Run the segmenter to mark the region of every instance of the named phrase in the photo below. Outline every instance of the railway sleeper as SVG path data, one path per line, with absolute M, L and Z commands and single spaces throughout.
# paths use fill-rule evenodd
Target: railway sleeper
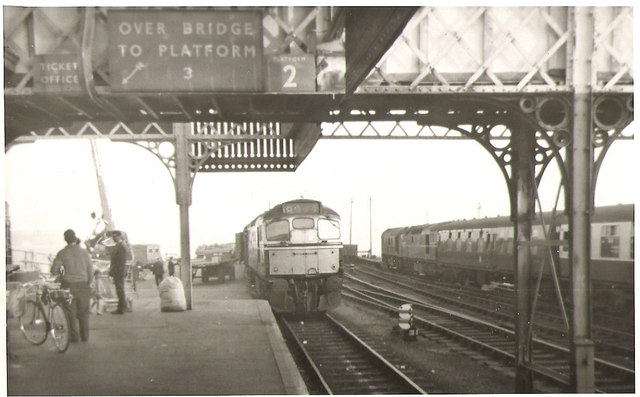
M 315 355 L 311 354 L 312 358 L 317 362 L 323 364 L 343 364 L 346 366 L 358 366 L 368 365 L 368 360 L 360 354 L 344 355 L 337 357 L 330 355 Z
M 327 377 L 334 376 L 342 377 L 343 376 L 357 376 L 366 375 L 368 376 L 379 375 L 379 371 L 371 367 L 366 368 L 350 369 L 347 370 L 347 375 L 345 375 L 345 368 L 340 368 L 335 367 L 331 368 L 321 368 L 321 372 Z
M 385 388 L 372 385 L 366 385 L 369 392 L 368 394 L 374 394 L 393 393 L 394 390 L 384 387 Z M 362 386 L 356 388 L 352 387 L 348 387 L 343 390 L 336 390 L 337 394 L 367 394 L 362 392 Z
M 333 355 L 337 355 L 341 356 L 347 354 L 358 354 L 358 351 L 354 349 L 347 350 L 342 346 L 337 345 L 333 346 L 324 346 L 308 345 L 304 348 L 311 353 L 318 353 L 320 356 L 324 353 Z

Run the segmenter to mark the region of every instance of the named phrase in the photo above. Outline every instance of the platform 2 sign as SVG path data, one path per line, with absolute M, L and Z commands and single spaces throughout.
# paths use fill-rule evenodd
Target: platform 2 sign
M 268 57 L 267 64 L 267 77 L 266 90 L 270 92 L 312 92 L 316 91 L 315 79 L 316 75 L 315 58 L 312 54 L 281 54 Z
M 263 90 L 262 51 L 262 17 L 260 12 L 248 11 L 221 11 L 109 10 L 109 51 L 110 83 L 112 90 L 127 91 L 237 91 L 250 92 Z

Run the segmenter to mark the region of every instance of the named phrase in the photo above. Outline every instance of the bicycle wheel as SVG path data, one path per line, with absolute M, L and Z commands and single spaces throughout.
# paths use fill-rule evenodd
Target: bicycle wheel
M 44 343 L 47 337 L 47 324 L 45 312 L 42 305 L 32 300 L 26 300 L 25 307 L 23 314 L 19 318 L 21 332 L 30 343 L 37 345 Z
M 55 346 L 58 351 L 62 353 L 66 351 L 69 345 L 69 325 L 67 316 L 62 306 L 58 304 L 54 304 L 51 309 L 51 333 Z

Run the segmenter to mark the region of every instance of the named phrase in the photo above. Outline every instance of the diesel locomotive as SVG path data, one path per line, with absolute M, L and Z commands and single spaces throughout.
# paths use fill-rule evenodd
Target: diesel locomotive
M 421 275 L 437 280 L 482 284 L 493 282 L 513 283 L 514 265 L 514 228 L 509 216 L 455 221 L 387 229 L 381 236 L 382 265 L 406 273 Z M 634 252 L 634 205 L 617 205 L 597 208 L 591 217 L 591 254 L 590 269 L 595 307 L 599 305 L 621 311 L 633 308 Z M 567 287 L 570 274 L 568 243 L 568 219 L 566 215 L 546 213 L 536 215 L 532 228 L 532 270 L 536 278 L 542 265 L 547 288 L 553 288 L 550 282 L 551 259 L 548 247 L 540 241 L 545 239 L 543 224 L 550 233 L 549 240 L 562 241 L 556 246 L 551 246 L 551 254 L 563 285 Z
M 259 298 L 268 299 L 274 311 L 303 314 L 325 311 L 338 305 L 341 299 L 342 273 L 340 217 L 335 211 L 325 206 L 319 201 L 304 199 L 298 199 L 279 204 L 258 216 L 236 235 L 236 244 L 239 248 L 241 261 L 245 264 L 249 280 L 254 286 Z

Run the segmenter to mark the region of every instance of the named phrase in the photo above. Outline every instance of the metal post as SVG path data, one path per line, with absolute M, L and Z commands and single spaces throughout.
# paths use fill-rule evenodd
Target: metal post
M 351 246 L 352 242 L 352 214 L 353 200 L 351 197 L 350 206 L 350 222 L 349 239 L 349 243 Z
M 181 265 L 180 265 L 182 281 L 184 285 L 186 302 L 188 311 L 192 309 L 192 283 L 190 255 L 189 214 L 189 207 L 191 203 L 191 174 L 189 166 L 188 143 L 188 136 L 191 132 L 192 127 L 190 123 L 173 123 L 173 133 L 175 137 L 175 152 L 176 172 L 175 179 L 176 201 L 179 206 L 180 218 Z
M 591 328 L 590 275 L 589 271 L 590 253 L 590 210 L 592 203 L 591 177 L 592 173 L 593 155 L 591 140 L 592 125 L 591 114 L 591 60 L 594 48 L 594 32 L 592 7 L 575 7 L 575 44 L 573 78 L 574 94 L 574 120 L 571 159 L 571 173 L 570 250 L 573 305 L 571 335 L 571 374 L 576 393 L 594 393 L 594 347 L 591 338 Z
M 534 156 L 534 132 L 521 126 L 518 134 L 512 134 L 513 158 L 513 175 L 515 186 L 515 207 L 512 211 L 514 221 L 514 231 L 515 273 L 516 303 L 515 307 L 516 327 L 516 393 L 533 393 L 533 376 L 530 365 L 532 357 L 530 328 L 529 323 L 531 318 L 533 297 L 532 292 L 531 249 L 532 221 L 534 214 L 535 203 Z
M 372 200 L 370 196 L 369 205 L 369 211 L 370 231 L 370 243 L 369 256 L 371 259 L 372 255 Z

